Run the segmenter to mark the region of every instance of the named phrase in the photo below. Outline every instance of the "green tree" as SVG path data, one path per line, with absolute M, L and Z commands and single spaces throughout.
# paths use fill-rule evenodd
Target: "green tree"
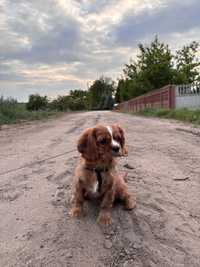
M 87 108 L 87 97 L 88 93 L 87 91 L 79 90 L 71 90 L 69 95 L 61 96 L 59 96 L 50 103 L 50 108 L 53 109 L 61 111 L 65 111 L 72 110 L 72 111 L 79 110 L 86 110 Z
M 136 97 L 143 94 L 155 89 L 160 88 L 168 84 L 184 84 L 191 83 L 195 81 L 200 81 L 200 75 L 199 71 L 200 67 L 200 60 L 198 56 L 199 50 L 199 43 L 193 42 L 189 45 L 184 47 L 173 55 L 169 48 L 167 44 L 159 41 L 156 36 L 155 39 L 148 45 L 144 45 L 140 43 L 138 46 L 139 52 L 135 60 L 130 60 L 129 64 L 126 64 L 123 70 L 123 78 L 119 79 L 116 91 L 115 98 L 116 102 L 126 101 L 131 98 Z
M 120 102 L 141 95 L 154 89 L 156 89 L 168 84 L 172 83 L 174 74 L 173 64 L 172 60 L 173 56 L 168 46 L 161 42 L 160 42 L 156 36 L 155 39 L 150 43 L 152 44 L 145 46 L 141 43 L 138 45 L 139 51 L 135 61 L 131 59 L 129 64 L 126 64 L 123 70 L 124 77 L 118 81 L 118 84 L 115 97 L 116 101 Z
M 125 77 L 131 80 L 135 80 L 136 92 L 134 92 L 138 95 L 146 91 L 149 91 L 153 89 L 159 88 L 163 86 L 172 82 L 173 78 L 173 71 L 172 56 L 169 46 L 159 41 L 156 36 L 152 43 L 146 46 L 140 43 L 138 46 L 139 50 L 139 54 L 137 56 L 136 61 L 131 61 L 130 64 L 125 65 L 124 72 Z M 142 92 L 139 91 L 142 90 Z
M 177 71 L 174 80 L 176 84 L 187 84 L 192 83 L 196 81 L 200 81 L 200 75 L 199 71 L 200 61 L 199 47 L 199 43 L 195 41 L 193 41 L 188 45 L 177 51 L 176 50 L 175 60 Z
M 88 92 L 80 89 L 75 89 L 77 90 L 71 90 L 70 92 L 70 96 L 74 98 L 84 98 L 84 96 L 87 96 Z
M 46 109 L 48 106 L 48 101 L 47 96 L 41 96 L 38 94 L 33 94 L 29 96 L 29 99 L 27 105 L 26 103 L 26 108 L 29 110 L 33 111 L 42 110 Z
M 80 90 L 81 89 L 77 90 L 71 90 L 70 93 L 71 98 L 72 96 L 72 101 L 74 101 L 74 105 L 77 106 L 78 111 L 79 110 L 84 110 L 88 109 L 89 101 L 88 91 Z M 78 103 L 80 104 L 77 104 Z
M 70 110 L 70 98 L 67 94 L 67 96 L 59 96 L 50 103 L 51 109 L 54 109 L 60 111 L 66 111 Z
M 106 77 L 102 77 L 99 79 L 94 81 L 94 83 L 90 86 L 89 91 L 89 108 L 92 109 L 96 110 L 99 109 L 110 109 L 113 107 L 114 101 L 113 99 L 114 85 L 113 81 L 110 78 Z

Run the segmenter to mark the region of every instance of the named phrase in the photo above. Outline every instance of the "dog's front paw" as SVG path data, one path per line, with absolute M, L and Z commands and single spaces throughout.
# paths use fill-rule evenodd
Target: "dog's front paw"
M 97 222 L 102 225 L 110 225 L 112 222 L 112 220 L 109 212 L 103 211 L 101 211 L 98 217 Z
M 75 207 L 73 208 L 69 211 L 69 215 L 74 218 L 78 217 L 79 216 L 80 216 L 82 209 L 79 207 Z
M 127 157 L 128 155 L 128 149 L 125 147 L 123 147 L 122 150 L 122 156 Z
M 135 208 L 136 206 L 136 200 L 133 200 L 132 198 L 128 198 L 125 200 L 124 207 L 126 210 L 131 210 Z

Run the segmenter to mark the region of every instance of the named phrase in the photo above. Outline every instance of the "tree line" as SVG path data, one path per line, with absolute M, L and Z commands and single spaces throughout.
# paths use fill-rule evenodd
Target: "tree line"
M 29 111 L 46 110 L 68 111 L 89 110 L 107 110 L 112 108 L 114 103 L 114 99 L 113 97 L 115 90 L 114 86 L 114 82 L 110 78 L 102 77 L 94 81 L 87 91 L 81 90 L 80 89 L 76 90 L 71 90 L 69 95 L 59 96 L 55 99 L 51 101 L 45 96 L 41 96 L 38 94 L 33 94 L 29 96 L 28 102 L 26 106 Z
M 158 40 L 157 35 L 152 42 L 146 45 L 142 43 L 138 44 L 138 52 L 135 59 L 130 59 L 129 63 L 125 64 L 121 76 L 114 82 L 111 78 L 103 76 L 93 82 L 87 91 L 81 90 L 79 89 L 70 91 L 69 95 L 59 96 L 50 102 L 46 96 L 41 96 L 38 94 L 30 95 L 28 102 L 26 105 L 27 109 L 32 111 L 37 110 L 56 110 L 60 111 L 77 110 L 101 110 L 112 109 L 114 103 L 119 103 L 141 95 L 155 89 L 160 88 L 168 84 L 189 84 L 200 80 L 200 59 L 199 42 L 194 41 L 189 44 L 184 46 L 179 50 L 172 52 L 167 44 Z

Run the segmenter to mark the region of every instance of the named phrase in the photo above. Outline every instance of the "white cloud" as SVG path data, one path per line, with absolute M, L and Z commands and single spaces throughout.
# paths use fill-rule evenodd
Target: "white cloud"
M 17 96 L 21 99 L 26 99 L 29 93 L 37 91 L 51 95 L 77 88 L 86 89 L 88 81 L 95 79 L 104 74 L 116 79 L 122 71 L 123 65 L 128 62 L 129 58 L 135 56 L 138 42 L 151 40 L 157 32 L 162 39 L 171 45 L 173 50 L 190 41 L 200 39 L 199 24 L 199 16 L 196 15 L 199 5 L 197 0 L 186 1 L 170 0 L 117 0 L 104 0 L 100 1 L 82 0 L 36 0 L 32 1 L 18 0 L 1 0 L 0 7 L 0 32 L 1 36 L 0 45 L 0 94 Z

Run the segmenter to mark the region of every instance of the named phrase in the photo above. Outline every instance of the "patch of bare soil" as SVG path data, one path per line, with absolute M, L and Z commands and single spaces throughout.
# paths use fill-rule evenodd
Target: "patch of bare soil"
M 164 266 L 169 267 L 200 267 L 200 163 L 200 147 L 199 130 L 185 124 L 171 121 L 138 117 L 106 111 L 70 114 L 56 119 L 40 122 L 3 127 L 0 134 L 0 266 L 42 266 L 101 267 L 105 266 L 116 267 Z M 81 131 L 87 127 L 93 126 L 97 123 L 118 123 L 125 129 L 129 151 L 129 158 L 119 159 L 119 170 L 122 174 L 127 173 L 126 179 L 131 193 L 137 196 L 137 208 L 130 212 L 124 211 L 121 205 L 117 204 L 112 211 L 113 224 L 108 227 L 99 226 L 96 222 L 99 209 L 97 203 L 85 203 L 86 216 L 76 220 L 70 218 L 68 212 L 70 207 L 71 189 L 74 169 L 78 161 L 79 156 L 76 150 L 76 142 Z M 18 169 L 12 172 L 7 172 L 12 169 Z

